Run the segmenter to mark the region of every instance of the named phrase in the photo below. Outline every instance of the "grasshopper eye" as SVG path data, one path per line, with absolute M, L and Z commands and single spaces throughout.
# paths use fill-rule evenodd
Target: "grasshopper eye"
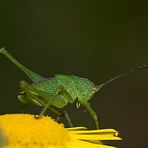
M 97 89 L 95 87 L 92 89 L 92 93 L 96 93 Z

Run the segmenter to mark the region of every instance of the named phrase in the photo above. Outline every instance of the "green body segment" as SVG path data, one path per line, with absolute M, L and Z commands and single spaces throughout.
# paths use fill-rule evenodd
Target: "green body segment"
M 88 102 L 88 101 L 91 97 L 93 94 L 92 89 L 95 87 L 93 83 L 87 79 L 78 77 L 79 76 L 68 75 L 58 74 L 60 75 L 55 75 L 55 77 L 34 83 L 32 85 L 36 88 L 44 92 L 46 92 L 50 95 L 48 96 L 55 96 L 53 95 L 57 94 L 57 97 L 52 100 L 52 105 L 56 106 L 58 108 L 62 108 L 68 104 L 66 103 L 73 103 L 76 99 L 78 100 L 82 100 Z M 64 87 L 64 88 L 66 91 L 70 96 L 67 98 L 64 93 L 59 93 L 58 90 L 60 87 Z M 49 101 L 47 100 L 43 100 L 47 103 Z
M 51 111 L 55 113 L 59 116 L 62 114 L 58 112 L 58 111 L 50 107 L 53 106 L 58 108 L 62 108 L 65 107 L 68 103 L 72 103 L 76 100 L 85 107 L 90 114 L 91 116 L 94 120 L 97 128 L 99 128 L 99 123 L 97 115 L 88 102 L 96 92 L 98 92 L 101 88 L 105 86 L 109 83 L 132 72 L 140 70 L 148 67 L 147 65 L 143 65 L 134 69 L 133 69 L 126 73 L 124 73 L 113 78 L 109 80 L 104 83 L 95 86 L 93 82 L 92 82 L 86 78 L 82 78 L 77 76 L 60 74 L 56 75 L 52 78 L 45 78 L 39 74 L 32 71 L 27 68 L 21 64 L 10 54 L 3 48 L 0 48 L 0 53 L 4 54 L 7 58 L 21 70 L 31 79 L 33 83 L 31 85 L 26 83 L 24 81 L 20 83 L 20 86 L 22 90 L 22 94 L 18 96 L 19 100 L 24 103 L 32 103 L 40 106 L 44 106 L 44 108 L 41 113 L 40 115 L 43 115 L 46 110 L 46 109 L 50 109 Z M 71 127 L 72 125 L 71 121 L 67 113 L 67 111 L 65 111 L 65 116 Z
M 39 90 L 48 94 L 48 99 L 46 98 L 40 97 L 41 98 L 34 100 L 36 99 L 31 98 L 31 92 L 29 97 L 21 97 L 24 99 L 20 100 L 24 103 L 28 101 L 38 105 L 45 105 L 50 99 L 51 98 L 52 102 L 51 106 L 52 105 L 58 108 L 62 108 L 68 104 L 66 103 L 73 103 L 76 99 L 81 101 L 88 102 L 88 100 L 92 97 L 94 93 L 92 90 L 95 86 L 92 82 L 85 78 L 77 77 L 79 76 L 70 75 L 58 74 L 56 75 L 52 78 L 45 78 L 41 76 L 41 75 L 30 70 L 23 65 L 19 63 L 16 59 L 3 48 L 1 50 L 0 48 L 0 53 L 4 54 L 7 58 L 21 70 L 33 81 L 32 86 Z M 59 92 L 59 90 L 62 86 L 65 90 L 63 93 L 63 91 Z M 52 97 L 56 95 L 57 95 L 53 100 Z M 32 91 L 32 95 L 35 95 L 34 91 L 33 93 Z M 66 91 L 68 95 L 64 95 Z M 38 98 L 39 97 L 40 96 L 36 94 Z

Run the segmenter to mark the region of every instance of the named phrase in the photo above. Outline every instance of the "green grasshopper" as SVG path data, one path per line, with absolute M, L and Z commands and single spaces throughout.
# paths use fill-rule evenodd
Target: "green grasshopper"
M 137 68 L 133 69 L 126 73 L 124 73 L 113 78 L 99 85 L 96 85 L 92 82 L 86 78 L 82 78 L 77 76 L 71 75 L 58 74 L 56 75 L 52 78 L 45 78 L 39 74 L 32 71 L 27 68 L 18 62 L 8 51 L 1 47 L 0 52 L 0 53 L 4 54 L 8 59 L 20 69 L 31 79 L 33 83 L 31 84 L 26 83 L 28 82 L 22 81 L 20 82 L 20 86 L 22 90 L 21 94 L 17 96 L 19 97 L 18 98 L 22 103 L 29 104 L 27 103 L 32 103 L 39 106 L 43 106 L 44 107 L 41 112 L 39 116 L 40 117 L 44 114 L 47 109 L 49 109 L 60 117 L 62 114 L 53 107 L 59 108 L 63 108 L 69 104 L 67 103 L 74 103 L 74 101 L 78 101 L 78 103 L 83 105 L 90 114 L 95 122 L 97 130 L 99 127 L 99 122 L 97 114 L 95 112 L 88 102 L 96 92 L 97 92 L 103 87 L 110 82 L 126 75 L 131 72 L 145 68 L 147 68 L 147 65 L 144 65 Z M 70 126 L 73 126 L 69 116 L 66 110 L 65 109 L 64 113 Z

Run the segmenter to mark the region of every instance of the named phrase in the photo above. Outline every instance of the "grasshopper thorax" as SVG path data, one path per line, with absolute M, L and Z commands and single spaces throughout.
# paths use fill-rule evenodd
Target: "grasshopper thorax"
M 88 102 L 88 99 L 89 101 L 92 97 L 97 91 L 96 87 L 93 82 L 92 82 L 86 78 L 82 78 L 77 76 L 73 76 L 74 79 L 76 83 L 77 91 L 77 98 L 79 101 L 83 101 Z

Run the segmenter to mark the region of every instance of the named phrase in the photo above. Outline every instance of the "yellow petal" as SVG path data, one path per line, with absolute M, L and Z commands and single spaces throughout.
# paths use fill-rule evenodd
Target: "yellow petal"
M 98 130 L 81 130 L 79 131 L 75 130 L 71 131 L 71 135 L 72 135 L 76 138 L 74 139 L 89 140 L 121 140 L 121 139 L 120 137 L 116 137 L 118 136 L 118 132 L 116 130 L 112 129 L 102 129 Z
M 90 143 L 85 141 L 73 140 L 75 141 L 73 141 L 70 143 L 71 147 L 69 148 L 116 148 L 113 146 L 109 146 L 101 144 Z

